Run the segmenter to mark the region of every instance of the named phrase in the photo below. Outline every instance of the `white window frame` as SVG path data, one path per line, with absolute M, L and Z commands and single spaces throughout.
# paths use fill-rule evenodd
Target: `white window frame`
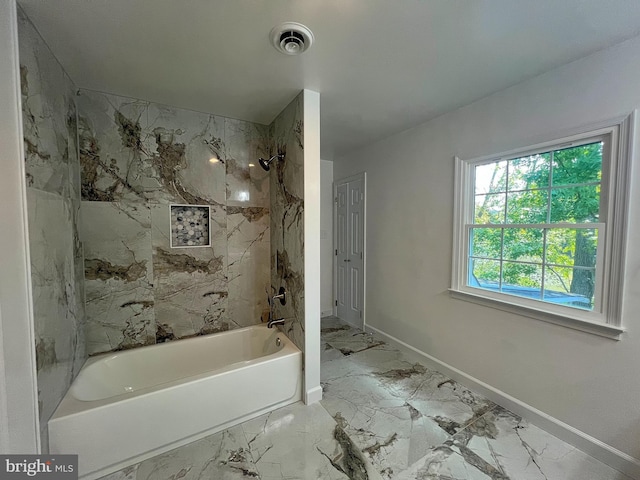
M 628 201 L 631 160 L 633 153 L 636 111 L 630 115 L 568 133 L 552 140 L 498 154 L 465 160 L 455 157 L 455 177 L 453 250 L 451 295 L 456 298 L 618 340 L 624 331 L 621 318 L 622 308 L 624 265 L 628 216 Z M 568 147 L 572 144 L 586 143 L 595 137 L 606 138 L 610 148 L 603 150 L 600 223 L 593 223 L 599 229 L 598 248 L 596 263 L 596 288 L 594 309 L 589 311 L 468 286 L 469 233 L 474 221 L 475 176 L 475 166 Z M 558 226 L 571 228 L 571 224 L 558 224 Z

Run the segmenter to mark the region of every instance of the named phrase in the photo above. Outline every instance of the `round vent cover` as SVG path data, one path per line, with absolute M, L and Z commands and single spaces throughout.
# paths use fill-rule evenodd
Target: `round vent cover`
M 299 23 L 293 22 L 286 22 L 273 28 L 270 35 L 273 44 L 276 49 L 281 52 L 288 55 L 298 55 L 304 52 L 312 45 L 314 38 L 313 33 L 305 26 Z

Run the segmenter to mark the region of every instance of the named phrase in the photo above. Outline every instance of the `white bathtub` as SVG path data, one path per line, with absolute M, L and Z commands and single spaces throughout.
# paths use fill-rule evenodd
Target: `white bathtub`
M 88 480 L 97 478 L 142 460 L 224 429 L 230 426 L 299 400 L 301 396 L 302 370 L 302 353 L 283 333 L 265 326 L 255 326 L 242 329 L 92 357 L 85 364 L 48 424 L 50 452 L 54 454 L 79 454 L 79 476 Z

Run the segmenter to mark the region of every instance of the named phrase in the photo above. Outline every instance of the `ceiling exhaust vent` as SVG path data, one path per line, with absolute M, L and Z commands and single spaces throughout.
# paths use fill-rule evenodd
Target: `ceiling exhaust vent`
M 311 47 L 314 39 L 313 33 L 305 26 L 299 23 L 293 22 L 286 22 L 273 28 L 271 32 L 271 39 L 274 46 L 278 51 L 288 55 L 299 55 Z

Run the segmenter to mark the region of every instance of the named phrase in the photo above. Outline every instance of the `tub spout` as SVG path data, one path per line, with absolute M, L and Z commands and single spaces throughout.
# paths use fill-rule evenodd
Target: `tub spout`
M 270 328 L 271 328 L 275 325 L 284 325 L 285 321 L 285 319 L 283 318 L 279 318 L 277 319 L 272 319 L 268 321 L 267 327 Z

